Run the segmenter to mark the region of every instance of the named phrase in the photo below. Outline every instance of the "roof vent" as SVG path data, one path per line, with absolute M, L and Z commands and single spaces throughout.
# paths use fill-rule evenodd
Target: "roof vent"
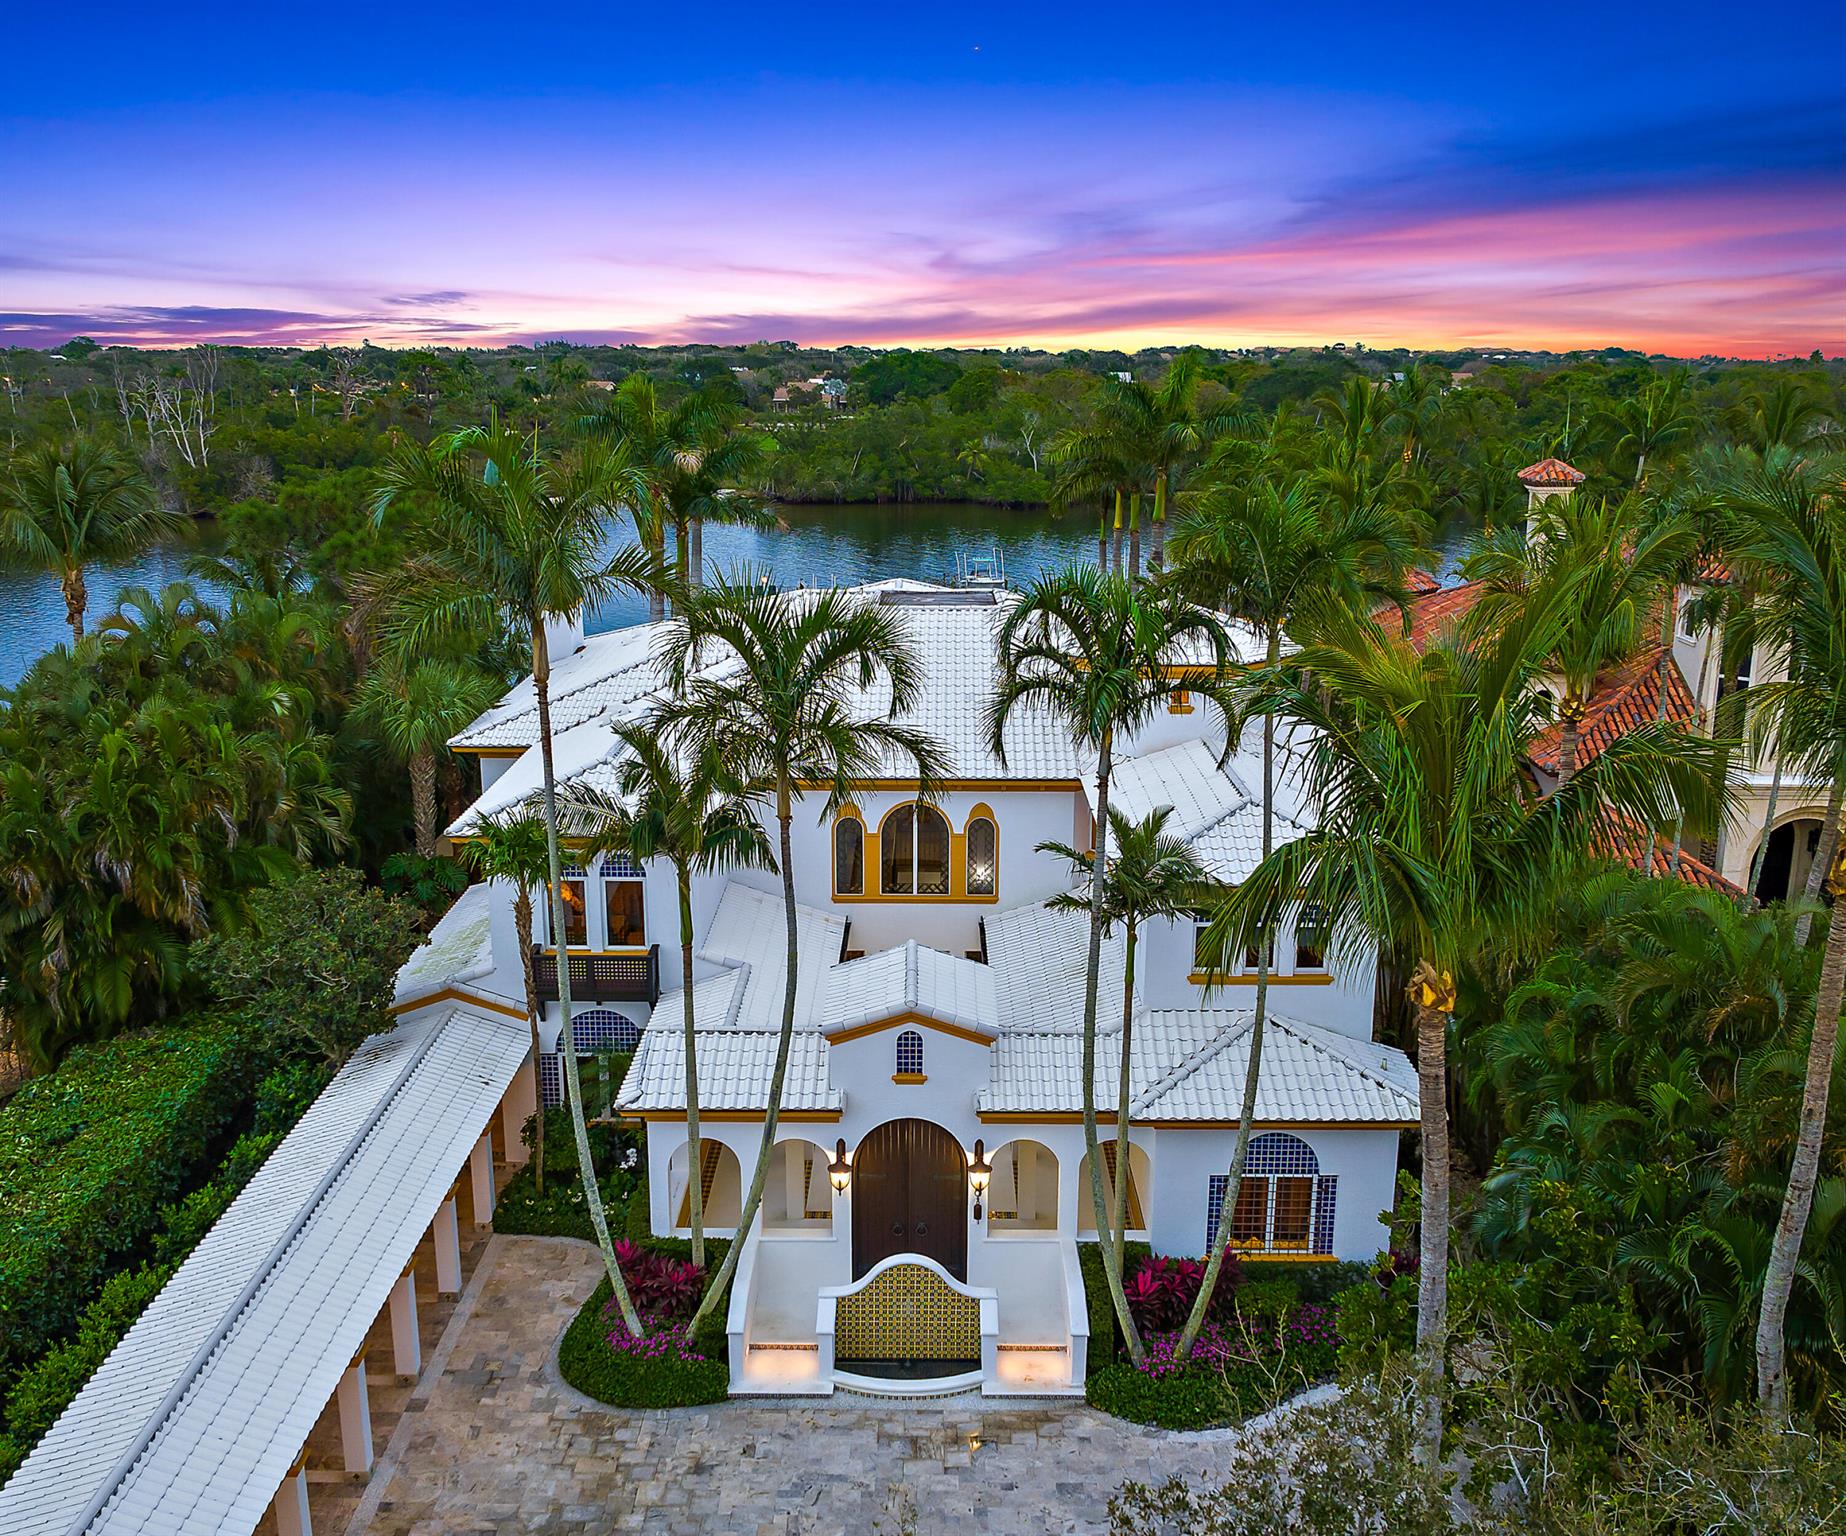
M 880 606 L 927 608 L 990 608 L 996 605 L 996 594 L 990 590 L 938 589 L 912 589 L 908 590 L 888 590 L 881 593 L 879 599 Z

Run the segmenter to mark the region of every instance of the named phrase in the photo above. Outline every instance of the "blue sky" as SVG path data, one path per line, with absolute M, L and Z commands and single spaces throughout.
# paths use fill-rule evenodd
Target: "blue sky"
M 1846 351 L 1846 106 L 1835 16 L 1809 5 L 1750 15 L 1700 5 L 1621 10 L 1286 7 L 1195 14 L 1165 6 L 898 9 L 532 8 L 526 13 L 375 7 L 31 10 L 10 21 L 12 72 L 0 107 L 0 337 L 42 345 L 73 333 L 148 342 L 582 339 L 1093 343 L 1313 341 L 1642 345 L 1692 352 Z

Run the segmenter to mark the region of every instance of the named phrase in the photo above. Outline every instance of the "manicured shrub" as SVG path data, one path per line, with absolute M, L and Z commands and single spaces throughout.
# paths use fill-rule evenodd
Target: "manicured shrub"
M 623 1239 L 613 1243 L 614 1251 L 635 1307 L 643 1316 L 674 1322 L 690 1317 L 702 1294 L 706 1271 L 688 1261 L 646 1248 L 633 1240 Z
M 0 1385 L 75 1327 L 85 1305 L 113 1272 L 145 1245 L 160 1221 L 161 1209 L 191 1187 L 249 1099 L 254 1071 L 250 1033 L 236 1020 L 214 1015 L 186 1024 L 128 1034 L 74 1051 L 57 1070 L 27 1083 L 0 1111 Z
M 1372 1275 L 1372 1265 L 1366 1262 L 1330 1259 L 1290 1266 L 1290 1272 L 1297 1285 L 1298 1299 L 1305 1303 L 1331 1305 L 1340 1293 L 1367 1280 Z
M 536 1195 L 530 1161 L 516 1172 L 497 1199 L 493 1225 L 499 1233 L 575 1237 L 594 1241 L 585 1201 L 567 1112 L 555 1109 L 547 1126 L 547 1164 L 544 1197 Z M 645 1170 L 633 1132 L 593 1122 L 588 1128 L 597 1178 L 612 1234 L 639 1239 L 648 1238 Z
M 1104 1274 L 1099 1245 L 1092 1240 L 1077 1244 L 1080 1272 L 1084 1285 L 1089 1326 L 1088 1371 L 1093 1373 L 1116 1360 L 1124 1345 Z M 1131 1272 L 1151 1255 L 1151 1246 L 1143 1242 L 1125 1242 L 1123 1246 L 1124 1273 Z
M 1130 1266 L 1123 1284 L 1131 1315 L 1142 1333 L 1180 1328 L 1190 1313 L 1204 1279 L 1206 1267 L 1204 1260 L 1182 1257 L 1151 1256 Z M 1235 1255 L 1227 1255 L 1219 1271 L 1208 1316 L 1221 1317 L 1229 1314 L 1244 1274 Z
M 295 1125 L 331 1079 L 334 1069 L 322 1060 L 302 1059 L 278 1067 L 263 1078 L 257 1089 L 251 1129 L 254 1135 L 283 1135 Z
M 618 1407 L 658 1408 L 703 1404 L 722 1400 L 728 1393 L 728 1289 L 696 1332 L 688 1334 L 683 1325 L 660 1319 L 638 1340 L 631 1340 L 613 1308 L 612 1290 L 605 1277 L 568 1328 L 560 1347 L 560 1370 L 567 1382 L 589 1395 Z M 677 1239 L 651 1239 L 643 1247 L 647 1254 L 689 1265 L 690 1241 Z M 707 1261 L 714 1273 L 729 1247 L 726 1239 L 707 1239 Z

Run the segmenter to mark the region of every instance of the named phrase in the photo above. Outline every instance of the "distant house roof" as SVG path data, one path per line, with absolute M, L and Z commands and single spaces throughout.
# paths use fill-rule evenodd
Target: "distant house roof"
M 1605 810 L 1596 848 L 1603 856 L 1656 877 L 1665 877 L 1673 872 L 1671 844 L 1667 839 L 1649 832 L 1617 811 Z M 1682 847 L 1677 872 L 1678 879 L 1695 886 L 1715 891 L 1734 899 L 1742 895 L 1742 889 Z
M 1474 581 L 1447 587 L 1439 586 L 1414 593 L 1408 605 L 1408 640 L 1419 652 L 1440 635 L 1453 629 L 1478 603 L 1488 590 L 1485 581 Z M 1389 627 L 1393 622 L 1393 609 L 1380 609 L 1380 620 Z
M 1572 486 L 1583 483 L 1585 474 L 1556 457 L 1547 457 L 1519 471 L 1517 477 L 1524 485 L 1541 487 Z
M 1659 720 L 1664 689 L 1666 721 L 1687 724 L 1697 716 L 1697 705 L 1669 649 L 1655 645 L 1600 673 L 1588 698 L 1576 753 L 1577 766 L 1591 761 L 1619 737 Z M 1535 766 L 1554 775 L 1559 769 L 1563 730 L 1562 722 L 1552 725 L 1534 741 L 1529 757 Z
M 1432 572 L 1421 568 L 1415 568 L 1406 573 L 1403 585 L 1412 596 L 1426 595 L 1443 589 L 1440 578 Z

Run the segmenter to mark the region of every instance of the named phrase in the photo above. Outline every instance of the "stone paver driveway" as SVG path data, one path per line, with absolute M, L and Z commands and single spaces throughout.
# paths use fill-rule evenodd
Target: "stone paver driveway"
M 590 1245 L 559 1239 L 494 1237 L 437 1354 L 430 1360 L 350 1525 L 348 1534 L 645 1531 L 793 1536 L 1013 1535 L 1106 1532 L 1108 1496 L 1125 1480 L 1207 1476 L 1225 1460 L 1226 1433 L 1186 1436 L 1134 1429 L 1084 1408 L 995 1409 L 971 1400 L 940 1408 L 732 1402 L 701 1409 L 622 1411 L 596 1405 L 560 1381 L 553 1362 L 556 1342 L 599 1275 L 599 1260 Z

